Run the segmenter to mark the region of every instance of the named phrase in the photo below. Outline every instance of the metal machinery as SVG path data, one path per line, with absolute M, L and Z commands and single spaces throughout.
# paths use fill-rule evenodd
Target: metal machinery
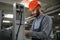
M 2 11 L 0 9 L 0 29 L 1 31 L 1 27 L 2 15 Z
M 13 6 L 13 15 L 14 15 L 13 19 L 13 23 L 12 36 L 12 40 L 24 40 L 25 36 L 24 38 L 24 34 L 25 24 L 24 25 L 25 19 L 24 10 L 24 6 L 20 4 L 16 3 L 14 3 Z

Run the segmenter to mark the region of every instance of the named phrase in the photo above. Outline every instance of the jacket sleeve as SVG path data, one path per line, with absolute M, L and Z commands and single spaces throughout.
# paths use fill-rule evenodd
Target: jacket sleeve
M 33 38 L 38 38 L 39 39 L 48 37 L 50 34 L 51 29 L 52 31 L 52 19 L 48 16 L 49 17 L 45 17 L 43 20 L 42 24 L 43 30 L 41 32 L 31 31 L 30 31 L 28 35 Z

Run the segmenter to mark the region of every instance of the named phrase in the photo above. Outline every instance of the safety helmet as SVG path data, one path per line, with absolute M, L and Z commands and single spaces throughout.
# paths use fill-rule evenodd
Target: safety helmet
M 35 9 L 35 6 L 36 8 L 38 4 L 39 5 L 41 6 L 41 3 L 38 1 L 31 1 L 29 4 L 29 11 L 31 11 Z

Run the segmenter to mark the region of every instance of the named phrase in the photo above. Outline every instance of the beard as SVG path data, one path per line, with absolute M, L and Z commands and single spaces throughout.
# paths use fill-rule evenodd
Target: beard
M 36 11 L 36 16 L 33 17 L 38 17 L 40 14 L 39 10 Z

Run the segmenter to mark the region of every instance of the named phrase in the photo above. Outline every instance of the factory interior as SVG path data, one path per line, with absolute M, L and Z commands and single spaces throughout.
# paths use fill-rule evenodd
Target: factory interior
M 26 29 L 26 30 L 30 30 L 32 24 L 32 22 L 36 18 L 32 16 L 31 12 L 29 11 L 27 6 L 28 4 L 27 3 L 24 3 L 24 1 L 23 0 L 0 0 L 0 40 L 16 40 L 15 38 L 16 38 L 16 32 L 18 36 L 17 40 L 31 40 L 31 38 L 27 37 L 24 36 L 24 32 L 23 32 Z M 53 34 L 51 35 L 52 40 L 60 40 L 60 0 L 37 0 L 40 1 L 42 3 L 42 6 L 41 9 L 46 14 L 49 15 L 52 18 L 53 24 L 52 24 Z M 21 22 L 23 25 L 21 25 Z M 21 18 L 20 16 L 22 16 Z M 20 14 L 19 14 L 20 13 Z M 21 19 L 22 19 L 22 20 Z M 18 32 L 18 33 L 17 32 Z

